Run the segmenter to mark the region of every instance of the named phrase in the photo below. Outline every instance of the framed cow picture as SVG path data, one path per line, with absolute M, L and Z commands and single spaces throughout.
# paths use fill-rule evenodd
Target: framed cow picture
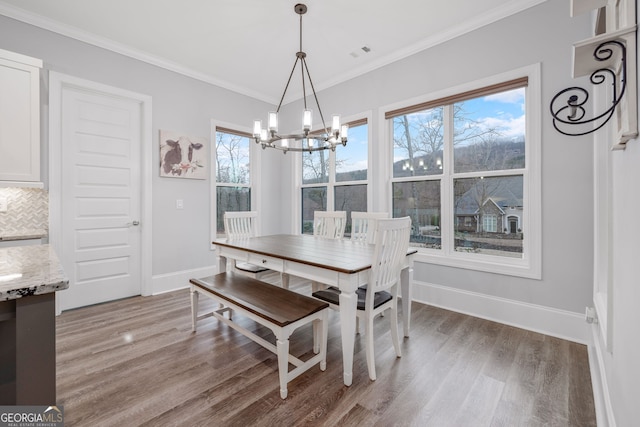
M 189 136 L 174 131 L 160 130 L 160 176 L 164 177 L 197 179 L 206 179 L 208 174 L 206 165 L 207 155 L 207 139 L 202 137 Z

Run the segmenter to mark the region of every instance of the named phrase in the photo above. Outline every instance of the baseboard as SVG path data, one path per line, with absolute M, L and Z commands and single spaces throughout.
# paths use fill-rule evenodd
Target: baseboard
M 584 314 L 571 312 L 507 299 L 418 281 L 414 281 L 412 296 L 414 301 L 443 308 L 481 318 L 564 339 L 583 344 L 589 343 L 589 336 L 588 325 L 585 321 Z
M 588 346 L 588 350 L 590 370 L 596 415 L 597 425 L 601 427 L 616 427 L 615 418 L 613 414 L 605 368 L 604 353 L 599 335 L 601 329 L 594 323 L 591 328 L 592 337 L 591 342 Z
M 158 275 L 152 276 L 152 288 L 151 295 L 155 295 L 185 288 L 189 286 L 189 279 L 205 277 L 215 273 L 217 268 L 213 266 L 199 268 Z

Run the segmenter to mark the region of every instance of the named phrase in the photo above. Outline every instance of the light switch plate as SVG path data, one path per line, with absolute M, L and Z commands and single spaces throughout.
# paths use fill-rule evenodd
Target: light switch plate
M 8 204 L 7 197 L 0 197 L 0 213 L 3 213 L 7 212 L 8 206 Z
M 177 199 L 176 202 L 176 209 L 183 209 L 184 203 L 183 205 L 183 200 L 181 199 Z

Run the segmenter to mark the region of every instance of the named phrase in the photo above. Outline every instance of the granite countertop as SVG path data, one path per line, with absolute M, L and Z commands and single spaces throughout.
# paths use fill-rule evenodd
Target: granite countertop
M 37 239 L 45 237 L 48 235 L 47 230 L 41 229 L 24 229 L 20 230 L 16 230 L 5 232 L 0 233 L 0 241 L 20 240 L 33 239 Z
M 69 285 L 68 279 L 65 275 L 56 253 L 49 244 L 43 245 L 20 246 L 0 248 L 0 301 L 11 300 L 33 295 L 39 295 L 67 289 Z

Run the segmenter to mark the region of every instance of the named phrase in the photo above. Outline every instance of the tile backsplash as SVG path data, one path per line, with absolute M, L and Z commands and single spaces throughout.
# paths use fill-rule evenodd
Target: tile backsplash
M 33 230 L 43 230 L 45 236 L 48 232 L 48 224 L 49 220 L 48 207 L 48 193 L 45 189 L 31 188 L 0 188 L 0 198 L 6 199 L 7 205 L 7 212 L 0 212 L 0 237 L 4 235 L 14 235 Z

